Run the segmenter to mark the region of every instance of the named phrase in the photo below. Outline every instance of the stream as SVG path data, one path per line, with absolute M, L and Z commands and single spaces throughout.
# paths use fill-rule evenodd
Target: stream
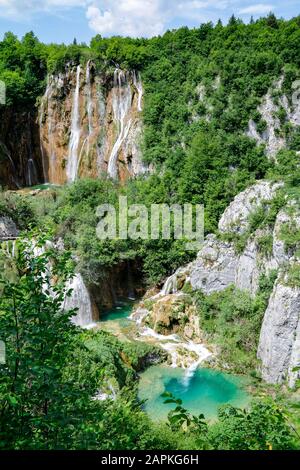
M 191 363 L 177 368 L 173 356 L 175 346 L 180 344 L 181 348 L 185 343 L 179 343 L 179 338 L 175 335 L 170 335 L 166 337 L 157 334 L 148 328 L 141 328 L 130 318 L 134 305 L 125 300 L 103 315 L 99 324 L 101 328 L 114 334 L 124 341 L 139 340 L 158 345 L 169 352 L 172 360 L 171 365 L 162 364 L 151 366 L 140 375 L 138 395 L 141 400 L 145 402 L 144 409 L 153 421 L 166 420 L 168 413 L 175 405 L 164 405 L 164 400 L 161 396 L 163 392 L 168 391 L 174 394 L 177 398 L 181 398 L 185 407 L 192 413 L 196 415 L 203 413 L 207 419 L 213 420 L 217 418 L 218 409 L 221 405 L 230 404 L 240 407 L 244 407 L 250 402 L 250 397 L 245 389 L 248 382 L 246 378 L 208 368 L 200 367 L 201 359 L 207 357 L 204 346 L 187 342 L 185 346 L 189 352 L 194 348 L 198 355 Z M 173 344 L 173 351 L 171 346 Z

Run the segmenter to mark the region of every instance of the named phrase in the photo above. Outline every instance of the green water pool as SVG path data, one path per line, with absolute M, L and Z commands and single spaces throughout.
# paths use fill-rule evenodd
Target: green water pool
M 250 396 L 245 389 L 248 381 L 244 378 L 207 368 L 198 368 L 192 377 L 187 377 L 187 371 L 180 368 L 172 368 L 165 365 L 157 365 L 149 368 L 140 375 L 138 398 L 146 403 L 143 406 L 150 418 L 155 421 L 166 420 L 168 413 L 175 406 L 163 404 L 164 400 L 160 395 L 165 391 L 172 392 L 175 397 L 183 399 L 183 405 L 192 413 L 196 415 L 203 413 L 207 419 L 213 420 L 217 418 L 218 408 L 222 405 L 229 403 L 235 406 L 242 407 L 247 406 L 250 400 Z M 102 315 L 100 323 L 107 330 L 116 335 L 122 340 L 131 341 L 134 336 L 135 323 L 127 319 L 133 308 L 134 302 L 122 301 L 116 306 Z
M 101 322 L 116 321 L 118 321 L 127 320 L 131 313 L 132 313 L 133 305 L 133 301 L 132 303 L 124 302 L 120 302 L 118 305 L 113 307 L 112 309 L 105 312 L 101 316 Z
M 204 414 L 207 419 L 213 420 L 217 418 L 218 408 L 222 405 L 230 403 L 235 406 L 246 407 L 250 400 L 249 394 L 244 390 L 247 383 L 246 379 L 232 375 L 206 368 L 199 368 L 189 380 L 186 376 L 186 370 L 159 365 L 150 367 L 141 376 L 139 384 L 139 398 L 144 401 L 145 400 L 144 408 L 148 415 L 155 421 L 166 420 L 168 412 L 175 407 L 172 405 L 165 405 L 161 394 L 166 391 L 173 393 L 177 398 L 181 398 L 184 406 L 194 415 Z

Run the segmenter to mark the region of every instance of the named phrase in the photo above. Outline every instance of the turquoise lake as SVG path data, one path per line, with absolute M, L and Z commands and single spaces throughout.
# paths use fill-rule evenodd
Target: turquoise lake
M 186 378 L 187 371 L 180 368 L 172 368 L 165 365 L 158 365 L 150 367 L 140 375 L 138 394 L 140 400 L 145 401 L 144 409 L 152 420 L 157 421 L 166 420 L 168 413 L 175 405 L 164 405 L 164 400 L 161 396 L 163 392 L 168 391 L 172 393 L 177 398 L 181 398 L 183 402 L 183 406 L 188 409 L 191 413 L 197 415 L 203 413 L 207 419 L 213 420 L 217 418 L 218 408 L 225 404 L 231 404 L 240 407 L 246 407 L 251 398 L 245 389 L 248 382 L 245 378 L 207 368 L 201 368 L 197 369 L 192 377 Z M 120 304 L 102 315 L 100 323 L 106 329 L 120 337 L 120 339 L 128 339 L 131 331 L 135 329 L 135 324 L 127 318 L 132 313 L 133 303 L 124 302 Z M 124 332 L 127 333 L 124 337 Z
M 155 421 L 166 420 L 169 411 L 176 406 L 162 403 L 166 400 L 160 396 L 165 391 L 171 392 L 177 398 L 181 398 L 183 402 L 183 406 L 195 415 L 204 414 L 207 419 L 213 420 L 217 418 L 217 413 L 220 406 L 228 403 L 240 407 L 246 407 L 250 400 L 249 394 L 245 390 L 246 380 L 236 376 L 211 369 L 205 368 L 201 368 L 197 369 L 193 377 L 188 380 L 186 378 L 186 371 L 179 368 L 172 368 L 162 365 L 149 367 L 141 376 L 139 384 L 139 398 L 146 401 L 144 408 L 148 415 Z

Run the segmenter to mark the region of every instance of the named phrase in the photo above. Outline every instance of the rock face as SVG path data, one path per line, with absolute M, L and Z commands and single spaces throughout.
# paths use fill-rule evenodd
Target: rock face
M 263 144 L 266 146 L 266 153 L 269 158 L 276 159 L 276 155 L 278 151 L 286 147 L 286 140 L 282 132 L 282 124 L 278 116 L 279 111 L 283 109 L 286 114 L 285 121 L 292 126 L 300 126 L 300 105 L 298 100 L 293 104 L 288 98 L 282 91 L 284 76 L 282 76 L 278 81 L 274 83 L 273 88 L 278 96 L 282 92 L 276 103 L 272 95 L 272 89 L 267 93 L 258 109 L 262 119 L 265 123 L 266 128 L 262 133 L 258 132 L 257 126 L 253 120 L 250 120 L 247 132 L 248 136 L 255 139 L 258 145 Z
M 0 217 L 0 239 L 15 238 L 18 236 L 18 230 L 15 223 L 14 222 L 11 218 L 7 217 Z
M 237 195 L 225 211 L 220 219 L 218 228 L 221 233 L 232 232 L 241 234 L 245 232 L 249 225 L 249 217 L 258 207 L 262 205 L 263 201 L 269 201 L 274 197 L 277 189 L 283 185 L 280 183 L 274 183 L 267 181 L 259 181 L 258 183 L 248 188 Z
M 213 235 L 207 236 L 203 246 L 194 262 L 183 268 L 178 269 L 165 283 L 160 295 L 179 295 L 180 291 L 185 283 L 190 282 L 192 288 L 199 290 L 208 295 L 216 291 L 221 291 L 232 284 L 242 290 L 247 290 L 251 295 L 255 295 L 259 288 L 259 282 L 261 275 L 268 275 L 273 271 L 278 271 L 278 276 L 264 318 L 259 341 L 258 357 L 261 361 L 262 378 L 269 383 L 282 383 L 286 381 L 290 387 L 294 386 L 300 373 L 292 370 L 300 365 L 300 288 L 289 285 L 285 280 L 287 271 L 300 261 L 296 256 L 300 243 L 290 247 L 284 240 L 284 233 L 295 234 L 295 241 L 300 228 L 300 212 L 297 202 L 287 201 L 286 206 L 278 212 L 274 226 L 257 229 L 254 233 L 250 234 L 242 253 L 237 253 L 233 242 L 227 242 Z M 282 185 L 281 183 L 272 184 L 267 181 L 260 181 L 237 196 L 224 213 L 220 220 L 219 227 L 221 234 L 241 235 L 246 233 L 249 228 L 249 216 L 264 203 L 271 200 Z M 141 317 L 141 322 L 145 321 L 145 311 Z
M 84 69 L 80 65 L 76 68 L 68 67 L 64 74 L 49 77 L 46 91 L 41 103 L 39 112 L 40 134 L 40 150 L 46 180 L 52 183 L 61 184 L 74 181 L 78 177 L 99 177 L 103 173 L 108 173 L 111 177 L 123 180 L 130 176 L 138 175 L 147 171 L 141 160 L 140 143 L 142 131 L 141 115 L 143 90 L 141 80 L 134 72 L 126 73 L 118 69 L 112 75 L 96 72 L 95 66 L 89 61 Z
M 215 291 L 220 291 L 224 289 L 235 282 L 235 275 L 237 267 L 238 258 L 235 253 L 234 246 L 230 243 L 218 241 L 215 236 L 211 235 L 206 240 L 203 248 L 198 255 L 197 259 L 193 264 L 190 273 L 190 282 L 193 289 L 202 290 L 205 294 L 209 294 Z
M 259 341 L 258 356 L 262 362 L 262 376 L 264 380 L 270 383 L 281 383 L 287 379 L 290 386 L 294 386 L 296 379 L 300 377 L 299 372 L 293 372 L 292 369 L 300 365 L 300 288 L 294 288 L 277 281 L 274 287 L 273 292 L 270 298 L 268 307 L 265 314 Z
M 39 153 L 40 144 L 39 143 L 39 127 L 37 121 L 37 109 L 16 112 L 13 108 L 6 108 L 0 111 L 0 184 L 5 188 L 11 188 L 15 189 L 24 186 L 31 186 L 43 181 L 43 171 L 42 164 Z
M 8 109 L 1 110 L 0 123 L 0 185 L 13 189 L 45 182 L 60 184 L 71 182 L 80 177 L 96 178 L 106 173 L 123 181 L 128 177 L 145 173 L 149 169 L 142 163 L 140 147 L 143 129 L 141 115 L 143 104 L 143 88 L 141 77 L 134 72 L 124 72 L 118 68 L 113 72 L 97 70 L 94 64 L 90 60 L 84 67 L 67 65 L 64 73 L 48 77 L 47 87 L 38 109 L 34 108 L 25 112 Z
M 199 322 L 194 305 L 190 302 L 190 298 L 187 294 L 179 293 L 177 294 L 172 294 L 160 297 L 154 302 L 152 307 L 144 317 L 142 311 L 139 311 L 140 318 L 145 319 L 147 314 L 146 324 L 150 326 L 155 332 L 166 335 L 167 334 L 181 332 L 182 336 L 187 339 L 191 339 L 195 337 L 199 338 L 200 333 Z M 185 323 L 185 319 L 189 319 L 188 323 Z
M 233 284 L 241 290 L 248 290 L 254 296 L 259 286 L 259 278 L 262 273 L 268 274 L 272 269 L 276 269 L 279 265 L 273 255 L 267 256 L 259 252 L 259 241 L 264 236 L 273 236 L 269 232 L 258 230 L 248 238 L 249 239 L 242 253 L 238 255 L 233 243 L 223 241 L 210 234 L 206 239 L 203 247 L 198 254 L 197 258 L 189 267 L 189 279 L 193 289 L 200 289 L 207 295 L 215 291 L 221 291 Z M 221 234 L 232 233 L 240 235 L 246 232 L 249 227 L 249 216 L 262 205 L 265 201 L 269 201 L 275 196 L 276 192 L 283 184 L 279 183 L 273 184 L 267 181 L 260 181 L 237 195 L 221 217 L 219 224 L 219 230 Z

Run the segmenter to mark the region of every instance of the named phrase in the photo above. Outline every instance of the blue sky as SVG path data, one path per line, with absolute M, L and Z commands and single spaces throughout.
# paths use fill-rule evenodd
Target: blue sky
M 257 0 L 115 0 L 0 0 L 0 39 L 6 31 L 11 31 L 20 36 L 31 30 L 44 42 L 72 42 L 75 36 L 79 42 L 83 41 L 88 43 L 93 36 L 98 33 L 106 37 L 116 34 L 137 37 L 148 37 L 162 33 L 166 30 L 185 25 L 192 27 L 208 21 L 216 22 L 220 17 L 225 23 L 233 13 L 248 22 L 252 14 L 255 19 L 272 11 L 279 17 L 289 18 L 300 14 L 300 0 Z

